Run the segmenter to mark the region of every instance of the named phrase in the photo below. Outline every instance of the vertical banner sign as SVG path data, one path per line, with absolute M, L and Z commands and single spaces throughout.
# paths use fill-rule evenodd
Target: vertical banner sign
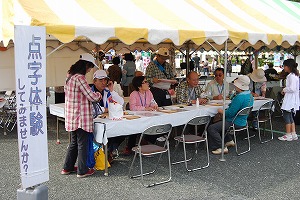
M 46 94 L 46 38 L 45 27 L 15 26 L 15 37 L 14 41 L 15 47 L 15 67 L 16 85 L 17 111 L 18 143 L 19 149 L 20 171 L 22 185 L 22 189 L 34 186 L 49 180 L 48 152 L 47 135 Z

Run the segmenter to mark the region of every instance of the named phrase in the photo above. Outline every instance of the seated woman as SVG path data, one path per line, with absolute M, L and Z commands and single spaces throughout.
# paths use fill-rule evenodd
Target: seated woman
M 154 99 L 149 87 L 149 84 L 146 79 L 145 76 L 137 76 L 133 78 L 132 83 L 132 84 L 135 89 L 130 95 L 129 103 L 130 109 L 130 110 L 135 111 L 154 111 L 158 109 L 158 106 Z M 131 149 L 135 146 L 136 142 L 136 138 L 138 134 L 134 134 L 136 135 L 130 135 L 128 139 L 128 143 L 124 151 L 124 155 L 130 155 L 132 151 Z M 155 139 L 150 138 L 151 142 L 155 141 L 156 137 Z
M 233 122 L 237 128 L 245 126 L 247 123 L 247 116 L 238 116 L 234 122 L 232 121 L 236 114 L 242 109 L 246 107 L 253 106 L 253 102 L 254 100 L 252 95 L 249 89 L 250 80 L 248 76 L 242 75 L 237 78 L 234 82 L 234 84 L 237 94 L 232 100 L 228 107 L 225 111 L 225 130 L 226 132 Z M 217 155 L 221 154 L 221 150 L 222 140 L 221 136 L 222 132 L 222 121 L 220 121 L 214 124 L 213 124 L 208 127 L 208 138 L 209 144 L 211 149 L 213 149 L 212 153 Z M 224 153 L 228 153 L 227 147 L 234 146 L 235 144 L 229 134 L 226 134 L 224 139 L 225 145 Z M 218 113 L 224 114 L 222 108 L 218 109 Z

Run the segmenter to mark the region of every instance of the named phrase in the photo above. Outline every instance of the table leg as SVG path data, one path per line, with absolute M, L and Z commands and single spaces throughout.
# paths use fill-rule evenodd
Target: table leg
M 59 138 L 59 117 L 57 117 L 57 134 L 56 132 L 57 139 L 56 144 L 61 144 Z
M 108 172 L 108 152 L 107 145 L 104 145 L 105 157 L 105 171 L 104 176 L 108 176 L 109 175 Z

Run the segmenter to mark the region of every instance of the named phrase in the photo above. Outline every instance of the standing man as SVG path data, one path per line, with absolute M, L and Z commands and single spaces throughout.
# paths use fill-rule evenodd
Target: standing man
M 196 71 L 200 72 L 200 59 L 196 53 L 192 60 L 194 61 L 195 71 Z
M 170 65 L 166 60 L 169 59 L 169 50 L 166 48 L 160 48 L 157 53 L 156 55 L 156 59 L 149 63 L 148 67 L 146 69 L 146 76 L 151 88 L 150 89 L 159 107 L 161 106 L 165 106 L 172 105 L 171 96 L 168 91 L 168 88 L 169 90 L 171 84 L 173 84 L 177 83 L 177 81 L 173 79 L 175 78 L 172 67 Z
M 203 64 L 204 74 L 204 76 L 206 72 L 208 77 L 209 73 L 209 65 L 208 67 L 209 64 L 208 59 L 207 57 Z

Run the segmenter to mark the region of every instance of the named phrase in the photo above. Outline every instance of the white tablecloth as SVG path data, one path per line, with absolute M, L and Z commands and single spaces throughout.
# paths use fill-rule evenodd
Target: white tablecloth
M 217 106 L 207 105 L 203 106 L 201 105 L 197 108 L 195 105 L 191 106 L 185 106 L 181 110 L 177 105 L 170 106 L 164 108 L 169 109 L 178 109 L 178 112 L 172 113 L 157 112 L 143 111 L 128 111 L 130 114 L 139 116 L 141 118 L 130 120 L 125 119 L 118 121 L 114 121 L 114 120 L 98 118 L 94 119 L 95 125 L 94 135 L 97 142 L 105 144 L 107 143 L 107 138 L 125 135 L 129 135 L 143 132 L 147 127 L 154 125 L 170 123 L 174 126 L 184 125 L 186 123 L 191 119 L 196 116 L 201 116 L 208 115 L 213 116 L 217 113 L 217 109 L 222 106 Z M 64 104 L 50 104 L 50 113 L 56 116 L 63 117 L 64 119 Z M 260 106 L 272 99 L 264 99 L 262 100 L 254 100 L 253 111 L 258 110 Z M 225 104 L 228 105 L 229 101 Z
M 50 110 L 50 114 L 63 118 L 65 118 L 64 109 L 65 103 L 61 103 L 59 104 L 50 104 L 49 107 Z

